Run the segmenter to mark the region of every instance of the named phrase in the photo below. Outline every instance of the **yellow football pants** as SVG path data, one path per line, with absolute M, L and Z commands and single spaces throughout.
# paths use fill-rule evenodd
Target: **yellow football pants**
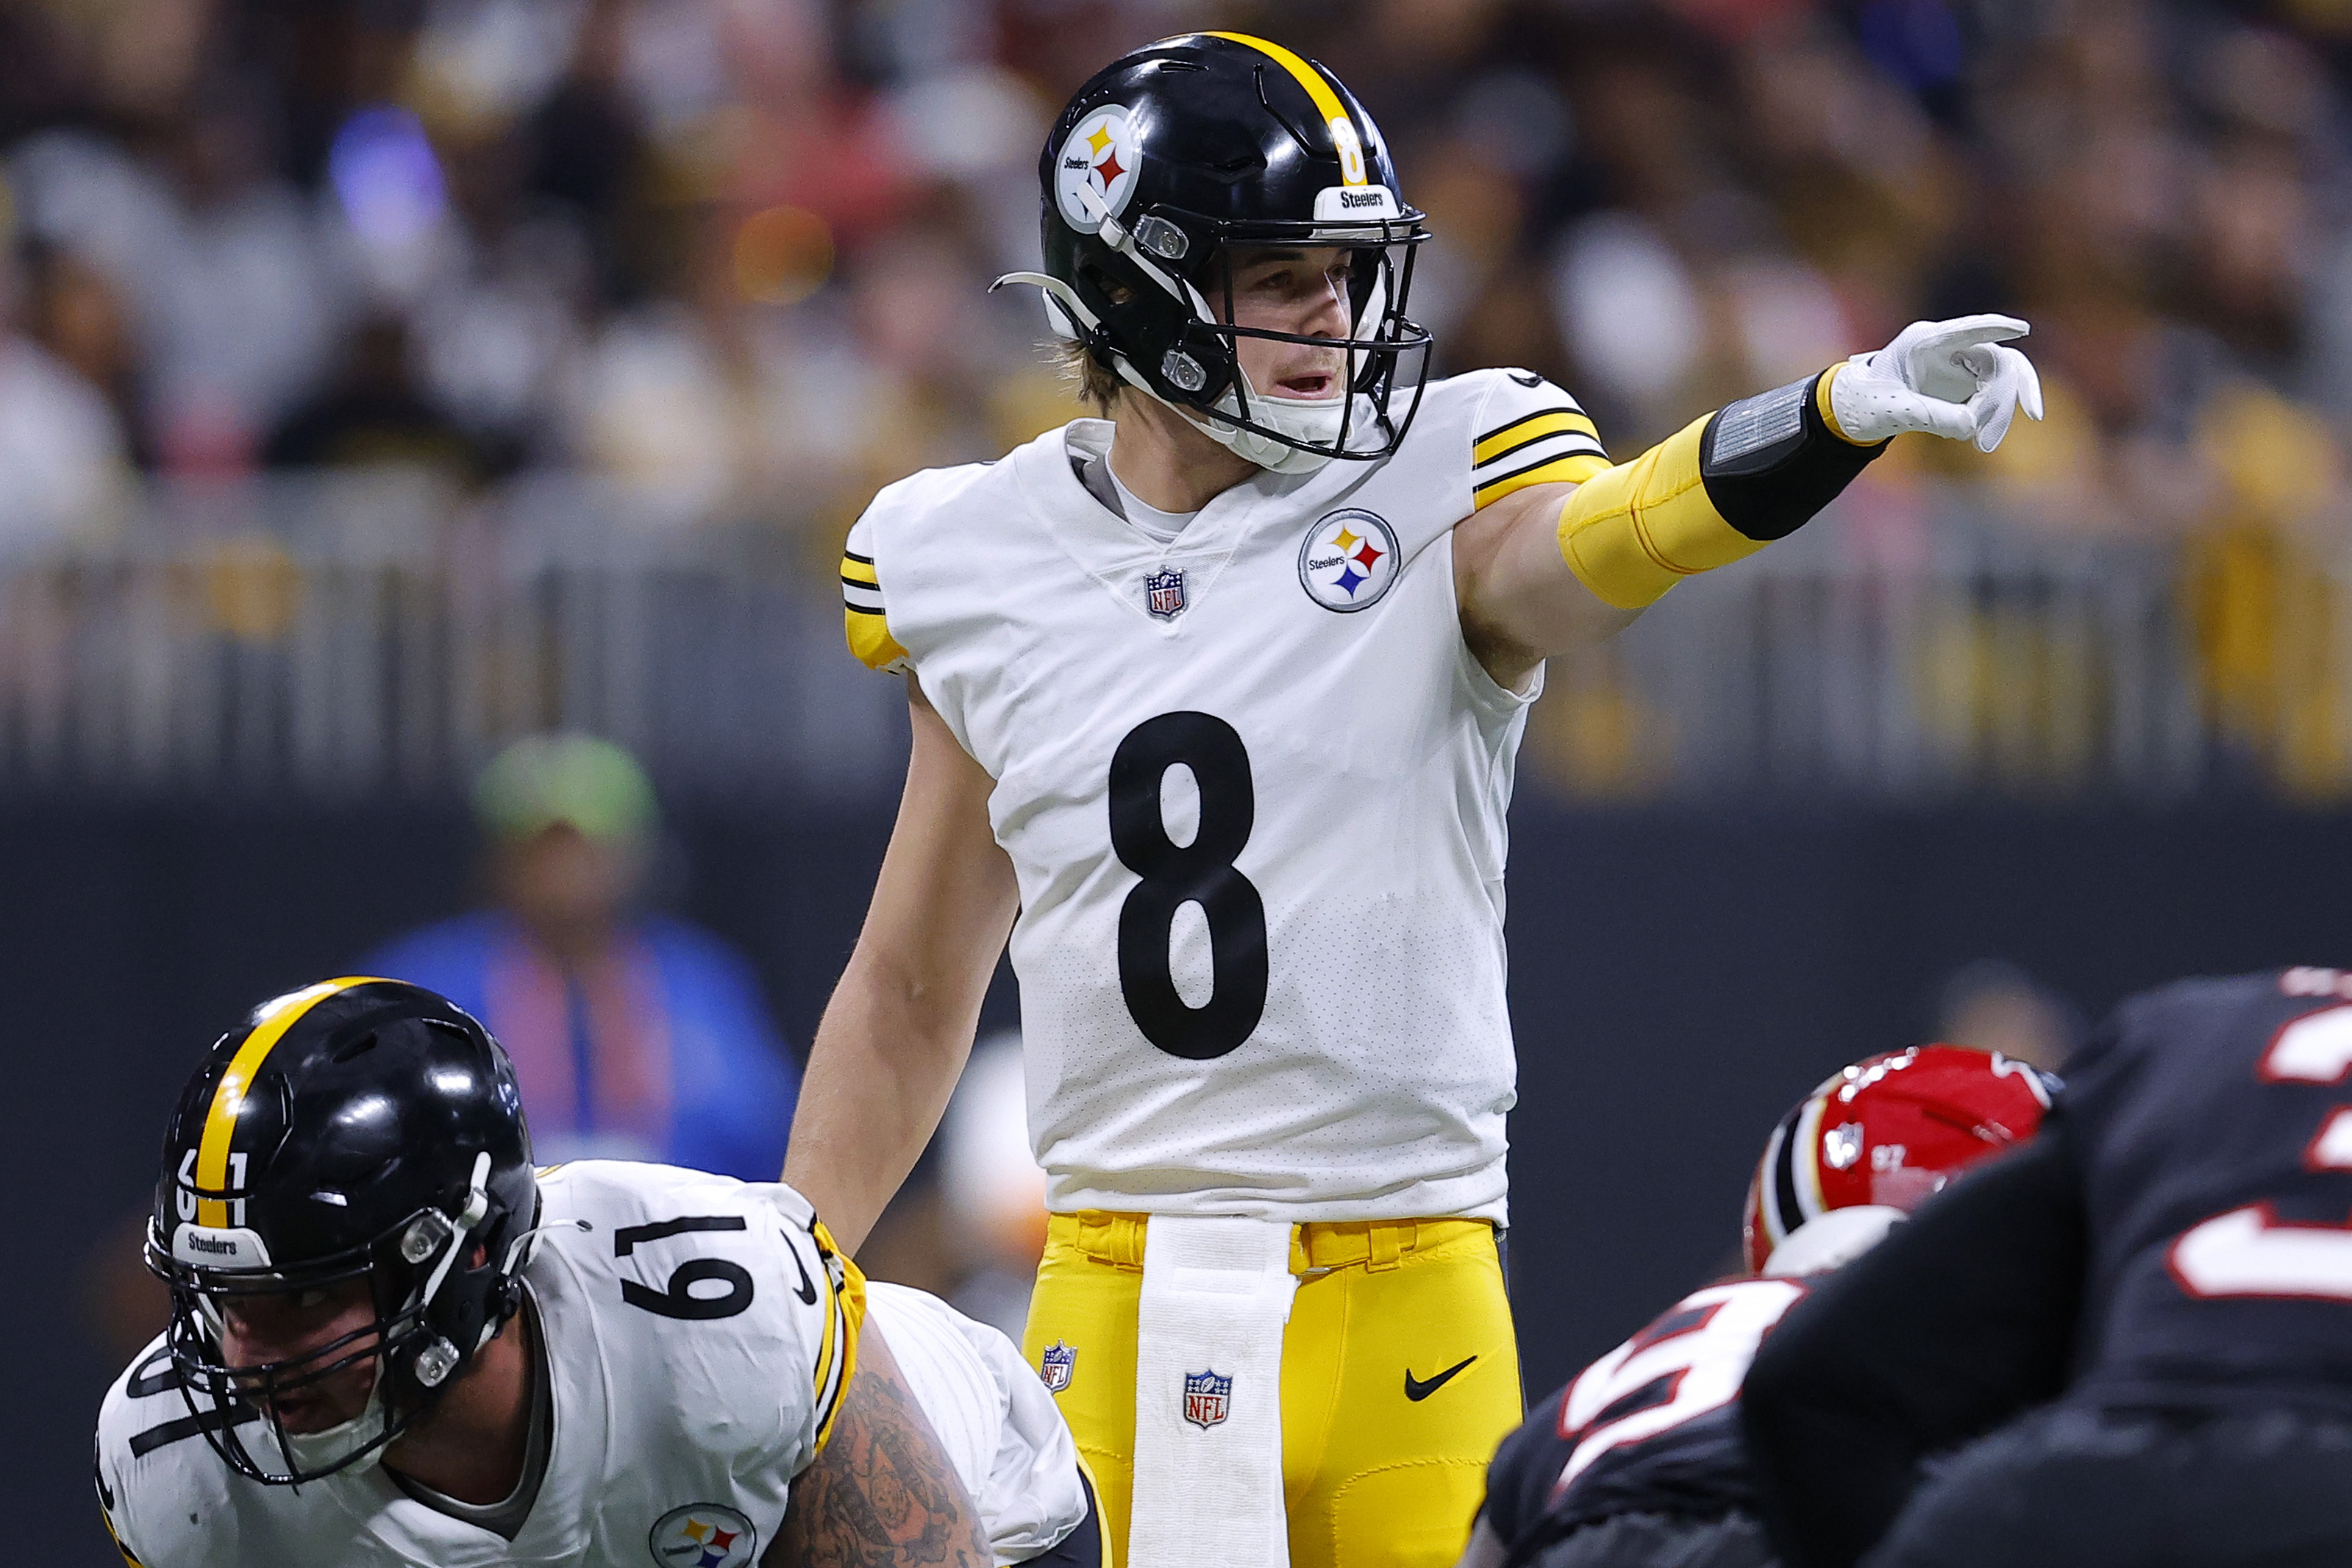
M 1292 1272 L 1300 1279 L 1284 1340 L 1281 1410 L 1290 1559 L 1293 1568 L 1448 1568 L 1461 1552 L 1484 1491 L 1484 1466 L 1523 1414 L 1517 1348 L 1492 1226 L 1479 1220 L 1301 1225 L 1293 1230 Z M 1097 1481 L 1108 1535 L 1123 1568 L 1133 1476 L 1138 1322 L 1146 1218 L 1133 1214 L 1053 1215 L 1027 1327 L 1025 1352 L 1034 1368 L 1053 1346 L 1068 1376 L 1057 1402 Z

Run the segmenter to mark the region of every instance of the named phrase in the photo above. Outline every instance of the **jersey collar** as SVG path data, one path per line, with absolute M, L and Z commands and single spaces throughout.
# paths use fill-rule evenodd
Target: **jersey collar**
M 1025 498 L 1041 516 L 1062 551 L 1133 614 L 1150 623 L 1151 617 L 1137 587 L 1142 573 L 1179 565 L 1187 574 L 1195 606 L 1204 599 L 1267 505 L 1296 494 L 1317 476 L 1283 476 L 1263 469 L 1212 499 L 1175 539 L 1163 543 L 1146 535 L 1097 500 L 1078 479 L 1073 462 L 1107 458 L 1114 426 L 1107 420 L 1082 418 L 1018 448 L 1009 459 Z M 1181 634 L 1189 615 L 1158 623 L 1171 636 Z

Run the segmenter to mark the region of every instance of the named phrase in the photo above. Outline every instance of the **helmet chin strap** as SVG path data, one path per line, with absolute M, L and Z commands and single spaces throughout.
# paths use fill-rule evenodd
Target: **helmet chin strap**
M 1223 422 L 1220 416 L 1235 420 L 1242 416 L 1239 395 L 1230 388 L 1208 412 L 1173 402 L 1155 392 L 1132 368 L 1124 355 L 1114 354 L 1115 366 L 1124 381 L 1187 418 L 1197 428 L 1245 460 L 1278 474 L 1299 474 L 1316 471 L 1332 460 L 1329 452 L 1302 449 L 1266 434 Z M 1315 401 L 1271 398 L 1257 394 L 1253 384 L 1249 405 L 1257 421 L 1295 440 L 1331 446 L 1340 435 L 1347 396 Z M 1244 384 L 1249 384 L 1247 374 L 1236 363 L 1235 374 Z
M 471 1231 L 488 1212 L 488 1197 L 486 1184 L 491 1163 L 488 1152 L 478 1152 L 469 1181 L 467 1195 L 464 1205 L 450 1223 L 451 1233 L 446 1249 L 429 1277 L 419 1297 L 419 1310 L 431 1305 L 461 1252 Z
M 1332 459 L 1329 452 L 1307 450 L 1231 422 L 1244 417 L 1239 392 L 1231 388 L 1207 412 L 1165 398 L 1137 372 L 1126 354 L 1114 349 L 1108 357 L 1123 381 L 1189 419 L 1205 434 L 1247 461 L 1278 474 L 1314 472 Z M 1257 421 L 1291 440 L 1334 447 L 1339 437 L 1351 394 L 1316 401 L 1270 398 L 1257 393 L 1235 355 L 1235 376 L 1249 392 L 1249 406 Z M 1188 280 L 1169 272 L 1138 246 L 1133 236 L 1091 189 L 1081 186 L 1077 194 L 1099 226 L 1099 235 L 1160 288 L 1179 300 L 1203 324 L 1216 324 L 1204 297 Z M 1009 282 L 1034 285 L 1045 294 L 1049 323 L 1060 336 L 1085 341 L 1099 331 L 1102 323 L 1067 283 L 1045 274 L 1017 271 L 996 279 L 990 291 Z
M 1187 418 L 1204 434 L 1253 464 L 1284 475 L 1313 472 L 1331 461 L 1330 453 L 1301 449 L 1267 435 L 1221 421 L 1243 417 L 1239 395 L 1230 389 L 1208 413 L 1164 397 L 1138 373 L 1124 353 L 1113 351 L 1109 356 L 1122 381 Z M 1338 440 L 1349 395 L 1315 401 L 1265 397 L 1250 385 L 1250 406 L 1257 421 L 1295 440 L 1329 446 Z M 1049 324 L 1059 336 L 1082 342 L 1099 330 L 1101 322 L 1067 283 L 1045 274 L 1016 271 L 996 279 L 991 289 L 1013 283 L 1036 286 L 1045 296 Z M 1249 385 L 1247 374 L 1236 365 L 1236 373 L 1244 385 Z

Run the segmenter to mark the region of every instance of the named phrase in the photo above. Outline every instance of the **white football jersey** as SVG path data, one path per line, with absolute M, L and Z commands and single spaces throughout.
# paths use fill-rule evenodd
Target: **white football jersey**
M 1022 910 L 1010 946 L 1021 989 L 1031 1129 L 1054 1209 L 1253 1215 L 1302 1221 L 1505 1215 L 1505 1118 L 1516 1097 L 1503 935 L 1506 813 L 1526 710 L 1537 692 L 1498 687 L 1465 646 L 1454 594 L 1452 529 L 1477 508 L 1531 483 L 1581 480 L 1606 465 L 1591 423 L 1564 392 L 1524 372 L 1484 371 L 1433 384 L 1401 450 L 1382 462 L 1335 461 L 1308 475 L 1257 474 L 1213 500 L 1171 542 L 1152 539 L 1097 501 L 1076 469 L 1107 451 L 1111 426 L 1082 419 L 987 465 L 923 472 L 884 489 L 852 531 L 843 571 L 852 648 L 877 668 L 909 668 L 957 740 L 993 779 L 991 822 L 1018 874 Z
M 980 1509 L 998 1563 L 1016 1563 L 1037 1556 L 1059 1542 L 1087 1512 L 1075 1443 L 1052 1395 L 1003 1332 L 964 1316 L 936 1297 L 907 1287 L 873 1280 L 867 1284 L 868 1322 L 878 1326 L 907 1381 Z
M 196 1427 L 159 1339 L 109 1391 L 101 1408 L 98 1442 L 100 1503 L 124 1552 L 147 1568 L 326 1568 L 330 1565 L 594 1565 L 598 1568 L 749 1568 L 772 1541 L 786 1511 L 788 1486 L 815 1456 L 844 1392 L 845 1351 L 855 1344 L 865 1285 L 852 1268 L 818 1243 L 806 1201 L 791 1189 L 651 1164 L 586 1161 L 541 1173 L 542 1226 L 523 1273 L 546 1349 L 554 1414 L 546 1469 L 526 1519 L 512 1542 L 412 1500 L 375 1466 L 296 1487 L 261 1485 L 232 1473 Z M 1003 1489 L 1013 1535 L 1067 1530 L 1084 1514 L 1074 1464 L 1053 1496 Z M 919 1342 L 907 1349 L 892 1352 L 931 1391 L 968 1389 L 973 1373 Z

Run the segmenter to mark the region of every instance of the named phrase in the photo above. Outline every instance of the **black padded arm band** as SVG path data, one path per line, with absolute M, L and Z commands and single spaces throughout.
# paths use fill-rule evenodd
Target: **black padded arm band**
M 1712 416 L 1701 437 L 1701 475 L 1709 500 L 1722 518 L 1742 535 L 1762 542 L 1780 539 L 1794 531 L 1837 496 L 1888 445 L 1856 446 L 1831 431 L 1818 406 L 1819 385 L 1826 372 L 1727 405 Z

